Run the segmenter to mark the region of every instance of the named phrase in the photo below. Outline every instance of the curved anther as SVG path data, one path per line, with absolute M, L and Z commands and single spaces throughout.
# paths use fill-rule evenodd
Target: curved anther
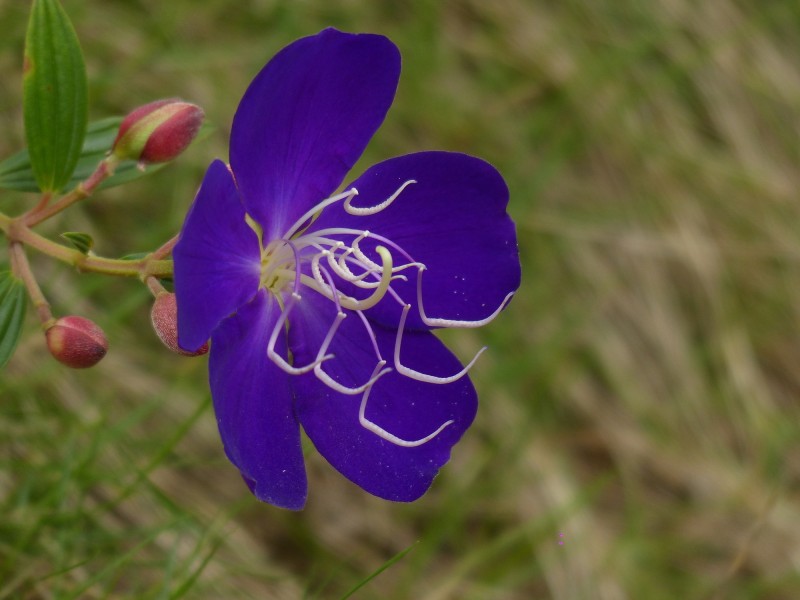
M 365 310 L 374 306 L 383 299 L 390 287 L 392 276 L 392 255 L 384 246 L 377 246 L 376 251 L 381 257 L 383 264 L 381 268 L 380 281 L 379 285 L 369 297 L 360 300 L 343 294 L 333 289 L 327 284 L 317 279 L 317 272 L 312 278 L 301 274 L 301 282 L 333 301 L 337 301 L 345 308 L 352 310 Z M 319 261 L 317 260 L 316 270 L 319 271 Z M 312 270 L 314 270 L 314 265 L 312 261 Z
M 392 256 L 388 249 L 383 246 L 377 246 L 376 251 L 381 258 L 383 264 L 378 267 L 380 270 L 380 281 L 374 292 L 365 299 L 356 301 L 356 305 L 352 308 L 355 310 L 365 310 L 374 306 L 384 297 L 390 285 L 392 278 L 392 269 L 393 261 Z
M 368 282 L 362 281 L 373 274 L 377 274 L 375 270 L 369 269 L 358 275 L 354 274 L 346 264 L 346 259 L 353 249 L 349 248 L 339 255 L 338 259 L 334 258 L 333 253 L 327 255 L 329 265 L 336 274 L 344 280 L 364 289 L 371 289 L 379 286 L 379 282 Z M 357 262 L 356 264 L 362 264 Z
M 453 420 L 449 420 L 444 423 L 432 433 L 422 438 L 415 440 L 406 440 L 392 434 L 387 431 L 368 419 L 365 414 L 371 388 L 369 385 L 366 389 L 362 398 L 359 410 L 359 422 L 363 427 L 385 440 L 396 445 L 403 447 L 416 447 L 424 444 L 436 437 L 448 426 L 455 422 Z M 380 361 L 373 372 L 373 377 L 383 366 L 386 361 Z
M 410 262 L 415 262 L 413 257 L 400 246 L 391 240 L 383 236 L 367 231 L 349 228 L 325 228 L 327 229 L 318 230 L 301 238 L 307 240 L 305 244 L 322 242 L 328 245 L 332 245 L 338 242 L 332 238 L 328 237 L 333 235 L 344 236 L 355 236 L 359 241 L 367 236 L 395 250 Z
M 416 268 L 419 270 L 428 268 L 423 263 L 415 262 L 410 262 L 397 267 L 393 268 L 393 274 L 403 270 L 410 268 Z
M 331 197 L 319 203 L 305 213 L 299 218 L 295 222 L 282 237 L 288 239 L 295 235 L 302 225 L 307 221 L 319 213 L 325 208 L 344 199 L 350 201 L 359 193 L 355 187 L 351 189 Z
M 293 308 L 296 302 L 300 300 L 300 295 L 296 293 L 292 293 L 292 298 L 286 307 L 282 312 L 274 327 L 269 340 L 267 348 L 267 352 L 270 359 L 280 368 L 287 373 L 293 375 L 308 373 L 324 361 L 333 358 L 333 355 L 318 356 L 313 362 L 308 365 L 301 367 L 294 367 L 291 365 L 275 351 L 275 347 L 278 335 L 285 324 L 289 314 Z
M 350 246 L 353 251 L 353 255 L 362 263 L 371 269 L 377 270 L 381 267 L 364 254 L 360 249 L 359 242 L 370 235 L 370 231 L 366 230 L 359 236 L 354 239 Z
M 419 314 L 422 321 L 429 327 L 466 328 L 476 328 L 487 324 L 497 317 L 507 305 L 516 292 L 510 292 L 504 299 L 494 312 L 484 319 L 472 321 L 446 319 L 438 318 L 430 318 L 425 314 L 422 297 L 422 275 L 426 268 L 420 268 L 417 283 L 417 305 Z
M 311 269 L 314 280 L 324 289 L 329 292 L 331 299 L 333 299 L 334 293 L 333 285 L 329 285 L 322 277 L 320 263 L 320 257 L 330 253 L 328 252 L 330 251 L 324 250 L 312 256 Z
M 401 185 L 391 196 L 381 203 L 371 207 L 358 208 L 351 206 L 352 197 L 346 199 L 343 205 L 344 210 L 348 213 L 355 216 L 364 216 L 376 214 L 382 211 L 390 205 L 408 185 L 416 183 L 418 182 L 415 180 L 408 180 Z
M 408 313 L 412 305 L 406 304 L 403 308 L 396 336 L 394 352 L 394 365 L 397 372 L 415 380 L 429 383 L 442 384 L 452 383 L 467 374 L 480 356 L 488 347 L 481 348 L 472 359 L 460 372 L 448 377 L 439 377 L 422 373 L 404 366 L 400 363 L 400 354 L 402 337 Z

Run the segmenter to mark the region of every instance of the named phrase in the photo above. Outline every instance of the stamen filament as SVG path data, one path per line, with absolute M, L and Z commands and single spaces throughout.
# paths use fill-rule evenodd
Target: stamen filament
M 380 350 L 377 343 L 377 339 L 373 330 L 364 314 L 360 311 L 355 311 L 357 315 L 358 315 L 367 331 L 377 358 L 381 362 L 385 363 L 386 361 L 382 357 Z
M 359 410 L 359 422 L 363 427 L 385 440 L 398 446 L 405 447 L 416 447 L 424 444 L 436 437 L 448 426 L 454 423 L 454 420 L 449 420 L 444 423 L 432 433 L 422 438 L 415 440 L 406 440 L 392 434 L 387 431 L 368 419 L 365 414 L 370 392 L 372 387 L 367 387 L 362 398 Z M 385 362 L 381 360 L 376 367 L 373 374 L 383 367 Z
M 352 197 L 345 200 L 343 207 L 346 212 L 355 216 L 366 216 L 376 214 L 382 211 L 392 203 L 407 186 L 418 182 L 415 180 L 408 180 L 401 185 L 392 195 L 380 204 L 370 207 L 359 208 L 351 206 Z
M 355 188 L 336 195 L 324 200 L 310 209 L 299 218 L 287 231 L 284 235 L 282 239 L 289 239 L 296 234 L 300 227 L 307 221 L 327 207 L 346 198 L 350 199 L 358 194 L 358 190 Z
M 342 307 L 352 310 L 365 310 L 374 306 L 383 299 L 389 288 L 392 278 L 392 255 L 383 245 L 375 248 L 382 260 L 380 284 L 370 296 L 361 300 L 353 298 L 332 289 L 323 281 L 319 271 L 319 261 L 318 257 L 315 264 L 312 259 L 312 271 L 315 276 L 300 275 L 301 282 L 307 286 L 334 301 L 334 294 L 336 294 Z
M 288 374 L 297 375 L 307 373 L 326 360 L 333 358 L 333 355 L 319 356 L 311 363 L 303 367 L 294 367 L 288 363 L 285 359 L 275 352 L 275 347 L 278 335 L 281 330 L 284 326 L 292 309 L 297 301 L 301 299 L 300 295 L 296 293 L 292 293 L 292 297 L 288 304 L 281 314 L 274 327 L 269 340 L 267 350 L 269 358 L 279 367 Z
M 316 231 L 302 238 L 306 243 L 305 245 L 321 240 L 325 240 L 328 245 L 336 245 L 338 241 L 324 236 L 339 235 L 351 235 L 360 240 L 367 236 L 397 251 L 412 263 L 416 261 L 400 246 L 391 240 L 383 236 L 368 231 L 348 228 L 329 228 Z
M 394 352 L 394 365 L 398 373 L 419 381 L 438 384 L 445 384 L 454 382 L 466 375 L 487 347 L 481 348 L 472 359 L 460 372 L 448 377 L 439 377 L 423 373 L 409 368 L 402 365 L 400 361 L 400 355 L 401 343 L 407 317 L 411 305 L 407 304 L 403 308 L 396 336 Z
M 497 317 L 514 296 L 515 292 L 510 292 L 504 299 L 494 312 L 484 319 L 472 321 L 437 318 L 431 318 L 426 315 L 423 304 L 422 295 L 422 275 L 426 268 L 420 268 L 418 277 L 417 288 L 417 304 L 420 317 L 423 322 L 430 327 L 465 328 L 476 328 L 487 324 Z

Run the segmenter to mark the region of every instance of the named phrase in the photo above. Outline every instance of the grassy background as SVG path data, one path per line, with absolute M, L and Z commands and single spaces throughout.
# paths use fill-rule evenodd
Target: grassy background
M 111 340 L 111 353 L 95 370 L 71 372 L 49 358 L 32 316 L 18 353 L 0 377 L 0 598 L 338 598 L 412 543 L 411 552 L 354 595 L 365 599 L 791 599 L 800 597 L 800 75 L 800 8 L 795 1 L 691 0 L 406 0 L 395 2 L 303 0 L 62 0 L 82 40 L 90 74 L 91 119 L 120 114 L 157 97 L 180 96 L 201 104 L 218 129 L 174 165 L 140 182 L 100 194 L 42 231 L 91 231 L 100 253 L 111 256 L 152 249 L 178 229 L 208 161 L 225 156 L 229 123 L 248 81 L 277 49 L 326 26 L 388 34 L 401 48 L 405 64 L 396 103 L 357 169 L 394 155 L 435 147 L 476 154 L 496 164 L 509 183 L 524 269 L 523 287 L 508 310 L 487 329 L 444 336 L 463 358 L 485 343 L 492 349 L 472 372 L 483 403 L 476 422 L 426 497 L 412 505 L 390 504 L 362 493 L 309 451 L 310 495 L 306 511 L 293 514 L 254 502 L 221 451 L 207 389 L 205 359 L 186 360 L 162 350 L 148 326 L 148 292 L 135 282 L 81 275 L 35 256 L 34 267 L 59 314 L 83 314 L 103 325 Z M 20 65 L 28 2 L 0 0 L 0 158 L 22 146 Z M 2 210 L 22 209 L 35 198 L 3 192 Z

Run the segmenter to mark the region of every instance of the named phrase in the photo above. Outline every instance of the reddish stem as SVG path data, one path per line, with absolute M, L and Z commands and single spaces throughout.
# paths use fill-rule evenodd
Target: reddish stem
M 31 299 L 43 328 L 48 328 L 54 321 L 50 306 L 36 280 L 26 256 L 23 246 L 18 242 L 12 242 L 10 245 L 10 252 L 12 268 L 16 275 L 21 278 L 25 285 L 28 293 Z

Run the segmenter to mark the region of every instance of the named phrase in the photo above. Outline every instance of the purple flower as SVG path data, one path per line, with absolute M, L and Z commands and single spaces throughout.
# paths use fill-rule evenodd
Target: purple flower
M 196 350 L 211 337 L 210 384 L 219 429 L 226 452 L 258 499 L 289 509 L 302 509 L 308 492 L 299 430 L 301 425 L 320 453 L 343 475 L 372 494 L 397 502 L 419 499 L 475 417 L 477 396 L 464 367 L 430 331 L 439 327 L 477 327 L 490 321 L 502 310 L 520 283 L 520 270 L 514 225 L 506 212 L 509 191 L 497 170 L 480 159 L 457 153 L 426 152 L 397 157 L 375 165 L 339 193 L 335 192 L 383 120 L 393 99 L 401 69 L 398 49 L 385 37 L 327 30 L 299 40 L 280 51 L 255 78 L 241 101 L 233 122 L 229 166 L 218 160 L 210 165 L 174 250 L 179 342 L 186 351 Z

